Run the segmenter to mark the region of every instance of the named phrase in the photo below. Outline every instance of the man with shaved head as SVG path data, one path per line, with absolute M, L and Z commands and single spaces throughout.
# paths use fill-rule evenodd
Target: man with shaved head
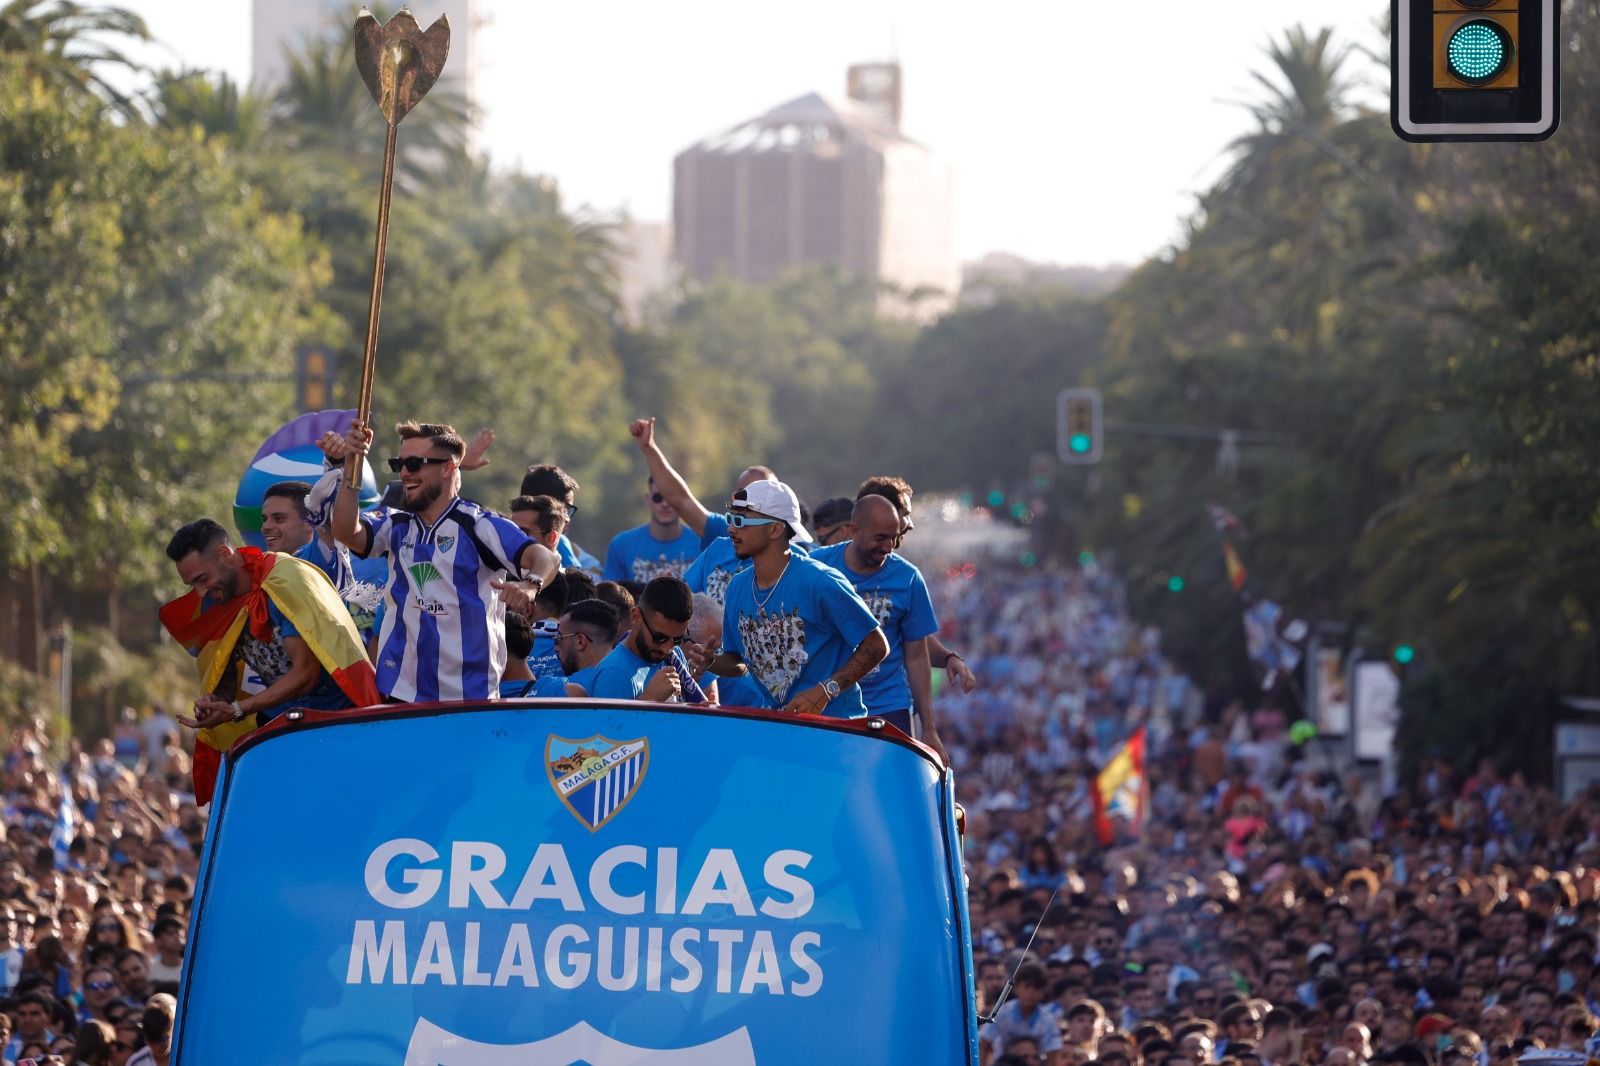
M 926 583 L 917 567 L 893 551 L 903 534 L 904 517 L 893 501 L 882 495 L 868 494 L 856 500 L 849 527 L 850 539 L 813 552 L 813 557 L 841 572 L 873 612 L 889 644 L 888 656 L 860 682 L 868 713 L 883 717 L 909 735 L 913 735 L 913 711 L 923 740 L 944 756 L 944 750 L 934 717 L 927 638 L 939 628 Z

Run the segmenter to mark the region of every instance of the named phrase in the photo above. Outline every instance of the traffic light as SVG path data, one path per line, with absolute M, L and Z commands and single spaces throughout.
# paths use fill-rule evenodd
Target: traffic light
M 297 405 L 302 413 L 331 409 L 333 406 L 333 392 L 335 377 L 335 358 L 331 351 L 325 348 L 308 346 L 298 349 L 295 380 Z
M 1073 388 L 1062 390 L 1058 396 L 1058 456 L 1063 463 L 1073 465 L 1094 464 L 1101 459 L 1103 451 L 1103 428 L 1100 392 L 1096 389 Z
M 1406 666 L 1413 662 L 1416 656 L 1415 648 L 1411 645 L 1402 643 L 1395 647 L 1393 653 L 1393 657 L 1396 663 L 1402 666 Z
M 1409 141 L 1527 141 L 1547 139 L 1559 124 L 1559 0 L 1391 0 L 1391 123 L 1397 135 Z

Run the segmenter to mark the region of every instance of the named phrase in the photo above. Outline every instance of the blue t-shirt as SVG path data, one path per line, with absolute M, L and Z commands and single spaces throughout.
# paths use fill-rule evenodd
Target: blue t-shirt
M 381 609 L 381 597 L 388 580 L 388 562 L 382 558 L 359 559 L 344 545 L 337 544 L 331 547 L 322 543 L 320 536 L 314 535 L 308 543 L 294 553 L 295 557 L 315 565 L 327 575 L 339 592 L 364 639 L 377 629 L 379 622 L 377 611 Z M 377 610 L 367 610 L 350 600 L 358 585 L 371 585 L 373 594 L 369 599 L 380 600 Z
M 699 553 L 699 538 L 685 526 L 674 540 L 664 541 L 652 537 L 650 523 L 618 533 L 610 543 L 601 579 L 608 581 L 636 581 L 644 583 L 664 573 L 681 577 Z
M 589 696 L 598 699 L 637 699 L 656 672 L 665 664 L 648 662 L 633 652 L 626 637 L 594 668 L 592 683 L 584 686 Z
M 793 695 L 821 683 L 840 669 L 878 624 L 870 610 L 843 575 L 805 554 L 791 551 L 783 574 L 771 589 L 757 591 L 753 567 L 735 576 L 727 588 L 724 610 L 723 650 L 739 654 L 766 697 L 762 707 L 783 707 Z M 836 717 L 861 717 L 867 713 L 859 685 L 851 685 L 827 705 L 825 714 Z
M 558 675 L 541 677 L 531 681 L 524 679 L 502 680 L 499 686 L 499 695 L 504 698 L 566 697 L 566 677 Z
M 533 630 L 533 647 L 525 662 L 535 679 L 554 677 L 564 679 L 565 673 L 560 664 L 555 638 L 558 628 L 555 620 L 547 619 L 534 624 Z
M 726 707 L 746 707 L 761 708 L 769 706 L 769 698 L 763 689 L 749 674 L 737 677 L 714 677 L 718 687 L 718 696 L 719 704 Z
M 720 604 L 724 603 L 727 585 L 734 575 L 750 566 L 749 560 L 738 558 L 729 537 L 723 534 L 706 546 L 684 574 L 683 578 L 692 592 L 704 592 Z M 812 545 L 795 542 L 790 545 L 790 550 L 809 554 Z M 722 523 L 722 529 L 727 530 L 726 521 L 719 516 L 712 516 Z
M 860 681 L 863 698 L 869 713 L 882 714 L 909 709 L 912 703 L 904 652 L 905 644 L 936 633 L 939 627 L 926 583 L 917 567 L 892 551 L 878 570 L 863 575 L 850 568 L 846 561 L 847 542 L 816 550 L 812 557 L 836 569 L 852 584 L 884 631 L 889 647 L 888 656 Z
M 587 695 L 593 695 L 594 678 L 605 660 L 601 661 L 589 667 L 578 670 L 564 679 L 566 684 L 579 686 Z
M 557 551 L 563 569 L 575 568 L 598 574 L 600 570 L 600 562 L 594 556 L 575 544 L 563 533 L 558 539 Z
M 692 592 L 704 592 L 720 604 L 725 602 L 726 589 L 733 576 L 749 566 L 749 560 L 739 559 L 735 553 L 731 540 L 725 535 L 718 538 L 704 549 L 685 572 L 683 578 Z
M 700 539 L 700 547 L 703 552 L 719 539 L 727 538 L 729 527 L 726 517 L 722 514 L 713 513 L 708 515 Z

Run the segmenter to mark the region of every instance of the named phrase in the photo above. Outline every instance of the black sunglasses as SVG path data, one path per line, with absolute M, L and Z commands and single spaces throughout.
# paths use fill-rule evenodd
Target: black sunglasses
M 641 609 L 639 613 L 640 620 L 649 634 L 654 644 L 661 645 L 669 643 L 674 646 L 680 646 L 691 641 L 687 634 L 680 636 L 671 636 L 657 632 L 650 624 Z
M 392 472 L 398 473 L 403 469 L 408 472 L 415 473 L 419 472 L 427 465 L 442 464 L 454 461 L 453 457 L 431 457 L 411 456 L 407 457 L 389 457 L 388 465 Z

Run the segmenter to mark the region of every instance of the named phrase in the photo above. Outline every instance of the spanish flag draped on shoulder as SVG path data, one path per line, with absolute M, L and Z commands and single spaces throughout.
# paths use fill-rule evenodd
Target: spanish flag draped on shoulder
M 1091 789 L 1094 819 L 1097 835 L 1102 846 L 1111 846 L 1118 836 L 1114 818 L 1123 821 L 1133 836 L 1139 836 L 1147 804 L 1147 780 L 1145 766 L 1146 729 L 1141 725 L 1115 752 L 1096 776 Z
M 357 708 L 380 703 L 374 672 L 352 618 L 331 582 L 319 568 L 291 556 L 247 547 L 237 549 L 251 583 L 250 590 L 231 600 L 207 606 L 194 590 L 161 607 L 158 617 L 171 636 L 194 655 L 203 693 L 215 692 L 229 667 L 238 668 L 233 652 L 247 624 L 255 638 L 268 641 L 272 634 L 267 608 L 269 600 L 290 620 L 324 669 Z M 194 762 L 196 801 L 202 805 L 210 800 L 221 755 L 259 724 L 254 714 L 241 720 L 198 731 Z

